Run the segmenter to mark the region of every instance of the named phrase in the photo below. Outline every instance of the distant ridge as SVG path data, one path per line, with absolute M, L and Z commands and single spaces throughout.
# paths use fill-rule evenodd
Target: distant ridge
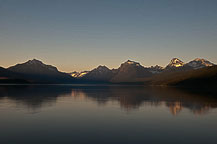
M 77 72 L 67 73 L 61 72 L 54 66 L 45 64 L 41 61 L 36 59 L 29 60 L 26 62 L 12 66 L 8 68 L 4 68 L 0 67 L 0 83 L 9 82 L 14 82 L 41 83 L 107 83 L 111 84 L 116 83 L 132 83 L 151 85 L 178 85 L 182 84 L 187 85 L 188 80 L 196 77 L 200 79 L 198 75 L 199 71 L 204 71 L 202 80 L 208 82 L 208 81 L 203 78 L 209 77 L 209 80 L 216 79 L 216 75 L 217 71 L 216 69 L 216 65 L 204 59 L 197 58 L 189 62 L 185 63 L 177 58 L 173 58 L 166 67 L 162 67 L 158 65 L 149 67 L 144 67 L 138 62 L 128 60 L 120 65 L 120 67 L 116 69 L 110 69 L 107 67 L 101 65 L 94 69 L 90 71 Z M 213 84 L 216 82 L 210 82 Z M 203 83 L 207 86 L 208 84 Z M 186 82 L 181 82 L 184 80 Z M 212 75 L 209 74 L 212 73 Z

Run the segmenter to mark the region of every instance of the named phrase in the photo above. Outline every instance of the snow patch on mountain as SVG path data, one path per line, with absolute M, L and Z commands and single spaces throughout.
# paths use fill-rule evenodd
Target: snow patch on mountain
M 216 65 L 212 63 L 207 60 L 198 58 L 195 59 L 186 64 L 186 66 L 189 66 L 193 68 L 193 69 L 197 69 L 205 67 L 213 66 Z
M 173 58 L 167 66 L 167 68 L 172 67 L 180 67 L 184 65 L 185 63 L 179 59 L 177 58 Z
M 122 64 L 126 64 L 139 66 L 141 65 L 137 62 L 129 60 L 128 60 L 124 63 Z
M 89 71 L 75 72 L 77 71 L 70 73 L 71 76 L 76 78 L 80 78 L 86 75 Z
M 164 68 L 158 65 L 154 66 L 152 66 L 148 68 L 151 73 L 156 74 L 157 74 L 163 71 Z

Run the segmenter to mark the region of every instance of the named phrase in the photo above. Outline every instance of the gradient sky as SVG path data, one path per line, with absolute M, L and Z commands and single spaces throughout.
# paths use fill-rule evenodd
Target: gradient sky
M 100 65 L 105 65 L 111 68 L 117 68 L 120 64 L 129 59 L 140 62 L 143 66 L 160 65 L 165 66 L 173 57 L 177 57 L 186 62 L 198 57 L 207 59 L 217 64 L 217 0 L 0 0 L 0 66 L 6 67 L 35 58 L 43 61 L 43 62 L 57 66 L 59 70 L 68 72 L 73 71 L 89 70 Z

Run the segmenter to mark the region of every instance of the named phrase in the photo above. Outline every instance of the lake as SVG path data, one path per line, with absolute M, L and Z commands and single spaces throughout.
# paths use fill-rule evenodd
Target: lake
M 112 144 L 128 144 L 160 143 L 183 144 L 194 143 L 217 144 L 217 97 L 215 92 L 194 90 L 192 89 L 183 89 L 159 87 L 127 86 L 67 85 L 9 85 L 5 86 L 1 85 L 0 90 L 0 144 L 26 144 L 43 143 L 47 144 L 62 143 L 84 144 L 88 143 L 95 144 L 99 143 Z

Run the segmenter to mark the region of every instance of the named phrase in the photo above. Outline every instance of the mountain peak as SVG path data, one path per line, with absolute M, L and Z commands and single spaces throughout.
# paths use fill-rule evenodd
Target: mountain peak
M 197 58 L 193 60 L 186 64 L 186 65 L 191 67 L 195 69 L 197 69 L 209 66 L 213 66 L 216 65 L 212 63 L 205 59 Z
M 45 73 L 54 72 L 58 72 L 57 68 L 51 65 L 47 65 L 45 64 L 41 61 L 36 59 L 31 59 L 33 60 L 28 60 L 28 61 L 24 63 L 18 64 L 14 66 L 9 67 L 8 69 L 15 72 L 28 73 Z
M 173 58 L 167 66 L 168 67 L 180 67 L 184 65 L 184 62 L 177 58 Z
M 141 64 L 139 63 L 131 60 L 128 60 L 122 64 L 133 65 L 139 66 Z
M 197 58 L 192 61 L 199 61 L 204 63 L 208 62 L 211 63 L 207 60 L 202 58 Z
M 109 70 L 109 68 L 103 65 L 104 66 L 100 65 L 95 69 L 100 70 Z
M 99 73 L 111 71 L 109 68 L 103 65 L 104 66 L 100 65 L 99 66 L 91 71 L 89 72 L 101 72 Z
M 82 76 L 82 79 L 86 80 L 95 81 L 108 82 L 111 78 L 113 75 L 112 70 L 109 69 L 109 68 L 105 66 L 99 65 L 98 67 L 86 73 Z
M 182 62 L 180 59 L 176 58 L 172 58 L 171 62 L 176 62 L 174 63 L 178 62 Z
M 194 61 L 204 61 L 206 59 L 196 58 L 195 57 Z
M 30 64 L 43 64 L 43 62 L 39 60 L 35 59 L 31 59 L 33 60 L 29 60 L 25 63 Z

